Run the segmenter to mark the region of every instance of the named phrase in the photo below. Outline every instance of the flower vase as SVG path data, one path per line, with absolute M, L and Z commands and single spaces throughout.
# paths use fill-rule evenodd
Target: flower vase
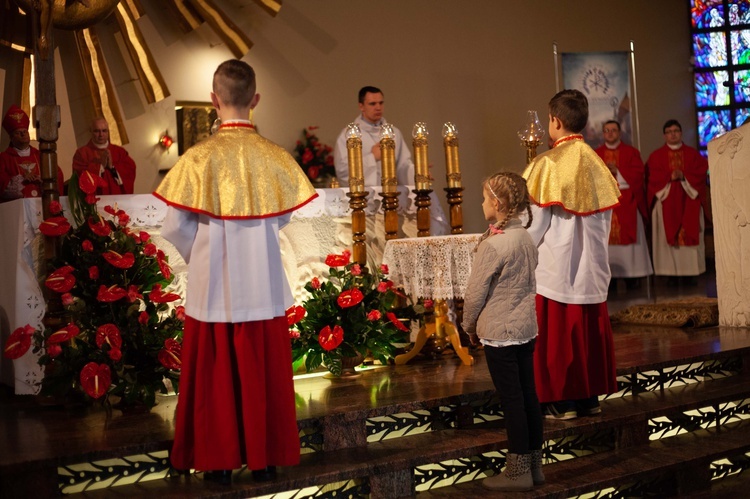
M 357 372 L 355 368 L 363 363 L 364 357 L 361 353 L 353 357 L 341 357 L 342 365 L 341 375 L 337 376 L 330 372 L 324 376 L 333 381 L 344 381 L 356 379 L 362 376 L 361 372 Z

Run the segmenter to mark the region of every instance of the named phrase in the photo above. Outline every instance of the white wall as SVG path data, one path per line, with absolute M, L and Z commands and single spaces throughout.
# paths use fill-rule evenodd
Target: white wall
M 277 18 L 270 17 L 251 0 L 215 0 L 256 44 L 244 59 L 256 68 L 261 101 L 254 118 L 262 134 L 291 150 L 303 127 L 318 124 L 320 140 L 333 146 L 337 133 L 357 115 L 356 94 L 361 85 L 375 85 L 385 90 L 386 116 L 408 136 L 415 121 L 426 121 L 432 134 L 429 153 L 437 192 L 444 199 L 444 161 L 439 129 L 446 120 L 457 124 L 460 135 L 460 154 L 464 185 L 464 218 L 466 232 L 480 232 L 485 225 L 480 208 L 480 180 L 498 169 L 523 170 L 525 154 L 515 135 L 528 109 L 536 109 L 546 124 L 546 104 L 555 91 L 552 45 L 556 41 L 561 52 L 623 51 L 635 40 L 638 93 L 644 157 L 663 143 L 661 127 L 666 118 L 681 120 L 687 143 L 696 145 L 695 120 L 690 65 L 689 0 L 580 0 L 576 2 L 541 0 L 511 2 L 491 0 L 382 0 L 375 2 L 348 0 L 286 0 Z M 159 169 L 171 166 L 177 159 L 176 145 L 166 154 L 155 145 L 161 132 L 167 129 L 176 137 L 174 104 L 176 100 L 208 101 L 212 73 L 218 64 L 232 56 L 208 26 L 184 36 L 157 2 L 142 2 L 148 14 L 137 22 L 153 52 L 172 95 L 158 104 L 147 104 L 125 53 L 113 17 L 97 26 L 123 109 L 130 141 L 127 147 L 139 166 L 135 192 L 150 192 L 160 181 Z M 74 149 L 88 140 L 87 126 L 92 114 L 71 34 L 58 32 L 61 60 L 58 70 L 58 101 L 64 110 L 58 159 L 67 176 Z M 0 47 L 0 70 L 16 71 L 6 48 Z M 4 85 L 3 110 L 13 102 L 16 85 Z

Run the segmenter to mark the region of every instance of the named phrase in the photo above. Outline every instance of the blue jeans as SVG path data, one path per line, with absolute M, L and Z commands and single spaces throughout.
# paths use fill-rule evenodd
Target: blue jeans
M 484 346 L 489 371 L 498 394 L 504 414 L 508 441 L 509 452 L 516 454 L 527 454 L 532 450 L 541 449 L 543 441 L 543 425 L 541 411 L 535 388 L 533 352 L 536 340 L 524 344 L 501 347 Z

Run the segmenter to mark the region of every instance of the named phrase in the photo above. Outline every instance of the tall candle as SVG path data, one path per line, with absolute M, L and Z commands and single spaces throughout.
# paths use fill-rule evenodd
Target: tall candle
M 364 179 L 362 153 L 361 131 L 356 123 L 350 123 L 347 127 L 346 135 L 347 153 L 349 168 L 349 186 L 350 192 L 364 192 Z
M 427 137 L 429 134 L 425 122 L 418 122 L 414 127 L 412 132 L 415 167 L 415 185 L 417 190 L 429 190 L 431 186 L 429 174 L 428 149 L 428 142 Z
M 392 125 L 388 124 L 381 125 L 381 138 L 380 142 L 381 156 L 381 174 L 382 192 L 386 193 L 393 192 L 397 192 L 396 162 L 395 157 L 395 134 Z
M 458 152 L 458 133 L 454 124 L 450 122 L 446 122 L 443 128 L 443 134 L 446 163 L 446 177 L 448 188 L 454 188 L 461 187 L 461 177 Z

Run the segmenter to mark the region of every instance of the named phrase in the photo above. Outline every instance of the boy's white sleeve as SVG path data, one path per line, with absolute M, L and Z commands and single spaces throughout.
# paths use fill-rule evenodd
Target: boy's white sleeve
M 198 215 L 187 211 L 168 206 L 165 220 L 161 230 L 161 236 L 173 244 L 186 263 L 189 263 L 193 244 L 198 228 Z
M 550 207 L 543 208 L 533 204 L 531 206 L 531 210 L 533 218 L 531 226 L 527 229 L 535 244 L 538 247 L 542 239 L 550 226 L 552 214 L 552 208 Z M 524 224 L 527 222 L 524 219 Z

